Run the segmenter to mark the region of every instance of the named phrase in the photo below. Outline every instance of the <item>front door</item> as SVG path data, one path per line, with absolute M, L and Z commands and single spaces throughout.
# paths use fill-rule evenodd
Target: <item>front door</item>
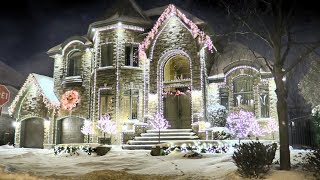
M 174 129 L 190 129 L 191 127 L 191 111 L 190 98 L 190 94 L 188 93 L 184 93 L 186 94 L 174 95 L 167 95 L 164 99 L 164 117 L 168 120 L 171 127 L 169 128 Z

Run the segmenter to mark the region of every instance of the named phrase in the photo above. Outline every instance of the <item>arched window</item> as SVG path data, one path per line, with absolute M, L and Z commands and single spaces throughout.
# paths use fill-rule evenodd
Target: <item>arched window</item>
M 68 58 L 67 75 L 70 76 L 80 76 L 81 74 L 81 64 L 82 52 L 78 51 L 76 51 L 69 54 Z
M 245 76 L 240 76 L 234 79 L 233 82 L 233 93 L 234 107 L 239 107 L 248 108 L 253 110 L 254 106 L 253 86 L 253 78 L 249 76 L 247 76 L 243 75 Z

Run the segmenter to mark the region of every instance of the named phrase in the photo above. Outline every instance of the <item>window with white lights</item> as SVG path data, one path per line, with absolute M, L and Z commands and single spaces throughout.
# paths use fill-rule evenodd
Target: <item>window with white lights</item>
M 130 44 L 129 44 L 125 46 L 125 66 L 130 66 L 137 67 L 139 66 L 138 49 L 138 45 Z
M 131 89 L 124 92 L 123 101 L 124 109 L 124 114 L 125 118 L 130 119 L 137 119 L 138 115 L 138 111 L 139 97 L 139 90 L 135 89 Z
M 228 99 L 228 95 L 229 93 L 227 88 L 221 88 L 219 89 L 220 99 L 220 104 L 226 107 L 227 110 L 229 107 Z
M 254 104 L 253 87 L 253 78 L 250 76 L 243 75 L 243 76 L 236 77 L 233 81 L 233 95 L 234 107 L 240 107 L 244 108 L 248 110 L 247 108 L 252 109 L 254 108 Z
M 100 117 L 105 114 L 107 114 L 111 115 L 111 112 L 113 108 L 112 105 L 112 96 L 108 94 L 108 90 L 103 90 L 105 91 L 100 91 L 100 99 L 99 103 L 100 107 L 99 111 L 100 113 L 99 112 Z
M 68 62 L 67 67 L 67 76 L 80 76 L 81 74 L 81 63 L 82 55 L 83 53 L 79 51 L 75 51 L 71 53 L 68 55 L 67 64 Z
M 260 107 L 261 117 L 264 118 L 268 118 L 269 116 L 269 98 L 268 87 L 266 86 L 261 86 L 259 92 L 259 99 Z
M 101 45 L 101 62 L 100 67 L 112 66 L 113 64 L 113 45 L 110 43 L 106 44 Z

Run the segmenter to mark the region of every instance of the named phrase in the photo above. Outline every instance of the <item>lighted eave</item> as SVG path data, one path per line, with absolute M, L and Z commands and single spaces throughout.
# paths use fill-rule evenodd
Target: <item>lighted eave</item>
M 63 50 L 67 48 L 67 47 L 73 43 L 79 42 L 79 43 L 83 44 L 84 48 L 89 48 L 93 47 L 93 43 L 90 40 L 90 39 L 85 36 L 73 36 L 69 38 L 62 43 L 56 46 L 55 46 L 47 51 L 47 53 L 49 56 L 54 58 L 57 55 L 63 55 Z
M 151 27 L 152 23 L 152 21 L 146 20 L 139 18 L 130 17 L 126 16 L 118 16 L 116 13 L 115 15 L 107 19 L 100 21 L 95 22 L 89 25 L 89 27 L 87 35 L 90 38 L 88 39 L 92 39 L 95 33 L 95 29 L 97 29 L 105 27 L 111 25 L 116 24 L 119 22 L 121 22 L 123 24 L 135 26 L 139 26 L 143 28 Z

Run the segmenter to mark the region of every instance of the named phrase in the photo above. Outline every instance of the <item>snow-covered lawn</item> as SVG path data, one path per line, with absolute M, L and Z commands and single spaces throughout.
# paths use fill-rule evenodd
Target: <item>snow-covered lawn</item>
M 232 152 L 221 154 L 203 154 L 202 159 L 191 159 L 184 157 L 185 153 L 179 152 L 173 152 L 166 156 L 151 156 L 150 151 L 142 150 L 123 150 L 119 147 L 115 146 L 104 156 L 88 155 L 82 154 L 78 156 L 55 156 L 53 150 L 43 149 L 14 148 L 11 146 L 0 146 L 0 179 L 98 179 L 103 177 L 105 179 L 194 179 L 244 179 L 237 175 L 235 166 L 232 161 Z M 266 179 L 300 179 L 312 179 L 311 175 L 297 168 L 291 171 L 279 171 L 275 165 L 269 174 Z M 302 150 L 291 150 L 291 157 L 294 166 L 300 162 L 302 156 L 307 152 Z M 278 158 L 278 152 L 275 157 Z

